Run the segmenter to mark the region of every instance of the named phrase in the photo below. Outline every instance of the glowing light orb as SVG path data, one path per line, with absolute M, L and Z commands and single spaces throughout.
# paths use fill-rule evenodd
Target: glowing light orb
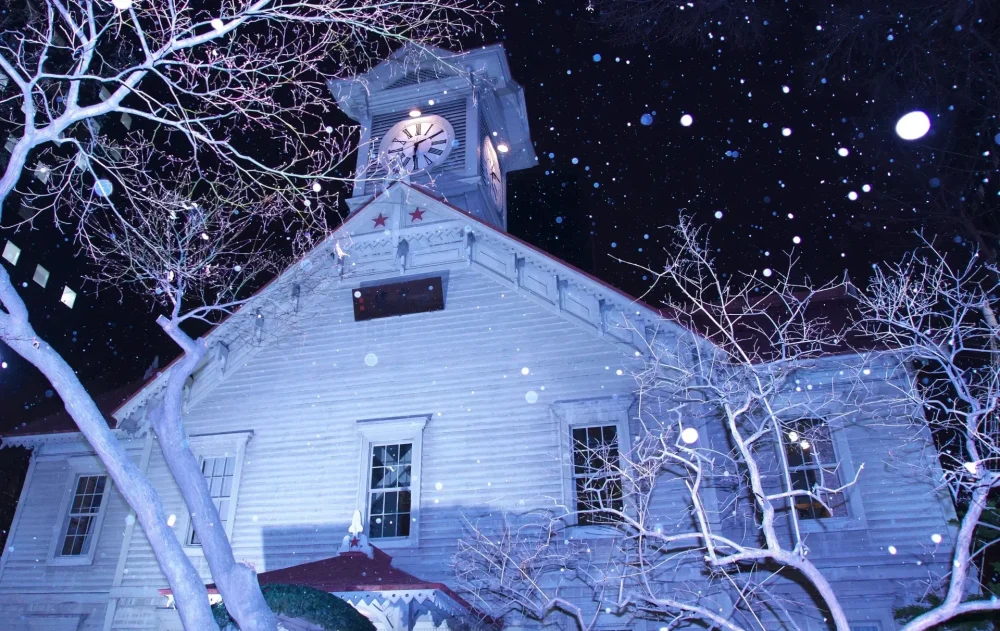
M 686 444 L 692 444 L 698 441 L 699 435 L 697 429 L 690 427 L 684 429 L 681 433 L 681 440 Z
M 109 197 L 113 191 L 113 185 L 111 181 L 103 178 L 96 180 L 93 188 L 94 194 L 101 197 Z
M 901 139 L 910 141 L 920 139 L 929 132 L 931 125 L 930 120 L 924 112 L 920 111 L 913 111 L 901 117 L 898 121 L 895 127 L 895 131 Z
M 685 127 L 690 127 L 693 123 L 693 117 L 689 114 L 683 114 L 680 120 L 681 125 Z

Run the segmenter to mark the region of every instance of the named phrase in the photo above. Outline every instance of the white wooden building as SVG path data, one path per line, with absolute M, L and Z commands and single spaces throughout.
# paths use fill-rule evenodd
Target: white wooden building
M 476 613 L 454 589 L 449 562 L 462 535 L 462 517 L 553 504 L 575 505 L 571 467 L 573 429 L 600 428 L 624 446 L 632 441 L 635 382 L 626 368 L 654 330 L 665 349 L 682 330 L 653 309 L 507 233 L 506 174 L 536 165 L 522 88 L 512 79 L 502 46 L 494 45 L 460 54 L 401 51 L 364 76 L 329 85 L 338 105 L 361 125 L 370 154 L 359 157 L 359 171 L 366 171 L 370 156 L 389 155 L 410 177 L 386 178 L 374 168 L 352 193 L 350 218 L 332 236 L 270 283 L 240 312 L 207 334 L 210 354 L 188 387 L 185 422 L 193 451 L 202 460 L 237 558 L 277 577 L 303 576 L 368 611 L 380 629 L 456 629 Z M 31 465 L 0 567 L 0 628 L 22 630 L 82 631 L 180 628 L 165 583 L 142 531 L 79 434 L 65 427 L 28 427 L 3 442 L 34 448 Z M 925 579 L 946 556 L 953 506 L 929 484 L 898 482 L 885 463 L 898 441 L 891 429 L 834 427 L 834 445 L 845 480 L 868 463 L 839 514 L 805 520 L 814 558 L 841 592 L 857 631 L 894 630 L 892 607 L 904 603 L 909 582 Z M 119 436 L 160 492 L 175 530 L 207 584 L 211 579 L 181 499 L 150 431 L 142 431 L 145 411 L 161 391 L 169 366 L 114 412 Z M 399 581 L 363 585 L 321 581 L 318 575 L 346 573 L 338 551 L 357 509 L 381 570 Z M 605 629 L 656 629 L 642 621 L 607 619 Z M 935 456 L 925 450 L 906 455 L 914 465 L 937 468 Z M 823 630 L 821 621 L 803 612 L 799 629 Z M 939 550 L 929 550 L 931 531 L 944 536 Z M 580 536 L 603 537 L 580 526 Z

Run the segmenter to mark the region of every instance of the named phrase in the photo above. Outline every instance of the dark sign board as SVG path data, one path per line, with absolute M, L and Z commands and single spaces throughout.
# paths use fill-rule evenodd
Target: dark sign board
M 442 277 L 432 277 L 400 282 L 382 284 L 358 288 L 352 291 L 355 321 L 361 321 L 386 317 L 443 310 L 444 306 Z

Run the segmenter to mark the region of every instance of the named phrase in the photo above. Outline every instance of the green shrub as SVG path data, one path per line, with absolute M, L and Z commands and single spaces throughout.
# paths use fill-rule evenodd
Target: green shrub
M 319 625 L 326 631 L 375 631 L 375 626 L 364 616 L 342 599 L 323 591 L 305 586 L 281 584 L 269 584 L 261 587 L 266 602 L 273 612 L 291 618 L 298 618 Z M 225 607 L 224 603 L 220 602 L 212 607 L 216 622 L 224 629 L 229 624 L 235 624 Z

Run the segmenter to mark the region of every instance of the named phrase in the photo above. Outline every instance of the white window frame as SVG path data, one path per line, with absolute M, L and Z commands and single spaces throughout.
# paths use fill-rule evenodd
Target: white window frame
M 421 504 L 422 448 L 423 431 L 430 417 L 425 415 L 366 420 L 359 420 L 356 424 L 359 440 L 360 463 L 357 507 L 361 511 L 366 537 L 368 533 L 369 514 L 371 451 L 373 446 L 384 444 L 403 443 L 407 442 L 412 444 L 410 492 L 411 496 L 409 536 L 403 537 L 370 539 L 370 543 L 382 548 L 418 547 Z M 348 521 L 350 516 L 345 514 Z
M 860 477 L 858 483 L 847 487 L 842 491 L 845 497 L 848 516 L 814 519 L 797 518 L 800 531 L 804 533 L 816 533 L 865 529 L 867 525 L 860 493 L 858 486 L 863 483 Z M 832 422 L 823 413 L 810 416 L 803 416 L 802 419 L 811 418 L 824 422 L 829 430 L 838 464 L 838 476 L 841 486 L 855 479 L 857 470 L 851 458 L 849 443 L 842 422 Z M 780 450 L 784 450 L 787 437 L 782 431 Z M 800 419 L 788 419 L 789 423 Z M 785 458 L 782 453 L 778 458 Z M 789 510 L 795 510 L 793 506 Z
M 254 434 L 252 430 L 220 433 L 190 435 L 189 440 L 192 451 L 197 459 L 200 472 L 204 459 L 232 455 L 236 457 L 228 514 L 224 517 L 226 522 L 225 532 L 227 539 L 231 542 L 236 518 L 240 487 L 247 446 Z M 175 530 L 186 552 L 192 555 L 204 555 L 202 544 L 190 544 L 193 525 L 190 513 L 186 513 L 185 524 Z
M 633 396 L 608 397 L 554 402 L 549 409 L 557 424 L 559 435 L 560 461 L 562 468 L 563 493 L 562 504 L 569 512 L 565 522 L 588 536 L 606 537 L 615 535 L 618 531 L 613 525 L 580 525 L 575 513 L 577 504 L 573 472 L 573 449 L 572 430 L 576 428 L 615 425 L 617 429 L 619 460 L 620 466 L 624 466 L 624 455 L 631 449 L 632 437 L 629 428 L 628 412 L 633 402 Z M 622 480 L 624 510 L 629 511 L 627 480 Z
M 92 565 L 99 544 L 104 521 L 111 499 L 113 488 L 113 482 L 107 471 L 91 456 L 81 458 L 70 458 L 67 462 L 70 475 L 70 480 L 64 491 L 57 523 L 53 528 L 53 534 L 47 557 L 47 564 L 54 566 L 81 566 Z M 105 476 L 106 480 L 101 505 L 95 518 L 89 535 L 90 543 L 88 550 L 81 555 L 69 556 L 62 556 L 60 552 L 67 534 L 68 522 L 79 479 L 88 476 Z

